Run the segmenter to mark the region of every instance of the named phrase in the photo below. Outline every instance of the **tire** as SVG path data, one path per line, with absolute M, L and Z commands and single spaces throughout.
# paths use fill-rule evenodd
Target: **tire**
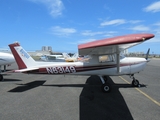
M 133 80 L 132 82 L 132 86 L 137 87 L 139 86 L 139 81 L 137 80 Z
M 0 81 L 3 81 L 3 75 L 0 74 Z
M 102 88 L 102 92 L 107 93 L 109 93 L 111 90 L 111 86 L 108 84 L 103 84 L 101 88 Z

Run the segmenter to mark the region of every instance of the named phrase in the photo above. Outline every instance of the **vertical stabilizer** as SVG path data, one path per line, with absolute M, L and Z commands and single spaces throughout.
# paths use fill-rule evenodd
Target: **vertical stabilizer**
M 18 42 L 14 43 L 9 45 L 9 46 L 11 50 L 13 55 L 14 55 L 16 61 L 19 68 L 19 69 L 23 69 L 31 67 L 33 67 L 35 64 L 36 63 L 34 59 L 22 48 Z

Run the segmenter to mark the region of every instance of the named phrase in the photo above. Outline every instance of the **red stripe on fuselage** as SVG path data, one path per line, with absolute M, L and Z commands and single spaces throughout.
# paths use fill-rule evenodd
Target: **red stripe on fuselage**
M 97 66 L 95 65 L 95 66 L 80 66 L 80 67 L 75 67 L 75 66 L 51 66 L 51 67 L 40 68 L 36 70 L 29 71 L 24 73 L 29 73 L 29 74 L 51 74 L 52 75 L 52 74 L 55 74 L 56 75 L 56 74 L 69 74 L 69 73 L 76 73 L 76 72 L 85 72 L 85 71 L 101 70 L 102 69 L 116 68 L 117 67 L 117 64 L 112 64 L 112 65 L 97 65 Z M 131 63 L 131 64 L 120 64 L 120 67 L 123 67 L 123 66 L 131 66 L 131 65 L 136 65 L 142 63 L 143 62 Z M 66 71 L 66 67 L 68 67 Z M 71 67 L 70 69 L 69 67 Z M 71 70 L 72 67 L 72 70 Z M 145 61 L 144 62 L 145 62 Z

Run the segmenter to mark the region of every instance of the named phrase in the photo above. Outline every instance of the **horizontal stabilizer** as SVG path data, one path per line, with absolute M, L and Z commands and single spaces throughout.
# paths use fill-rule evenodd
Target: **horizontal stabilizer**
M 38 68 L 25 68 L 27 69 L 15 70 L 12 72 L 21 73 L 30 71 L 39 70 Z

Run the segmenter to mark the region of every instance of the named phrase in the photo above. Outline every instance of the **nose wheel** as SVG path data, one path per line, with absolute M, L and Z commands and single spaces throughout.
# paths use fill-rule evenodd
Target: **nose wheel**
M 132 85 L 132 86 L 136 87 L 140 87 L 139 81 L 136 79 L 135 79 L 134 75 L 131 75 L 132 80 L 133 78 Z
M 136 79 L 132 81 L 132 86 L 137 87 L 140 85 L 138 79 L 137 81 Z

